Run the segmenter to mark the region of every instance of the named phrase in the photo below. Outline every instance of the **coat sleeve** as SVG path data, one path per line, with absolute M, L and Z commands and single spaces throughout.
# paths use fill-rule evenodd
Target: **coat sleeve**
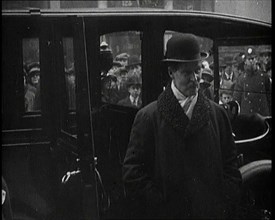
M 128 147 L 124 161 L 123 168 L 123 178 L 126 194 L 128 198 L 135 199 L 140 199 L 147 204 L 159 204 L 162 200 L 162 195 L 156 185 L 152 180 L 154 163 L 154 157 L 155 145 L 153 127 L 152 119 L 148 115 L 142 108 L 137 114 L 134 121 L 132 128 Z

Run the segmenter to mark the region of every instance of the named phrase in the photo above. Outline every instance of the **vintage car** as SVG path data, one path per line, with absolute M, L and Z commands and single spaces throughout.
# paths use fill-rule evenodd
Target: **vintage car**
M 127 147 L 130 131 L 135 115 L 139 109 L 156 99 L 163 90 L 169 79 L 166 68 L 161 61 L 164 55 L 166 42 L 175 32 L 192 33 L 199 37 L 202 49 L 211 55 L 206 60 L 213 73 L 213 80 L 207 87 L 212 89 L 212 97 L 215 102 L 221 101 L 221 91 L 235 92 L 232 86 L 236 84 L 242 73 L 243 56 L 247 51 L 256 50 L 259 58 L 259 66 L 272 80 L 271 69 L 267 64 L 271 56 L 271 23 L 221 13 L 183 10 L 153 9 L 144 8 L 141 10 L 109 8 L 105 9 L 63 9 L 57 10 L 32 8 L 16 10 L 2 10 L 2 174 L 9 188 L 11 205 L 14 219 L 127 219 L 129 215 L 121 175 L 121 168 Z M 233 133 L 238 150 L 243 181 L 243 192 L 240 207 L 240 217 L 244 219 L 271 219 L 271 141 L 272 117 L 271 112 L 265 114 L 255 111 L 247 113 L 242 112 L 243 105 L 238 101 L 240 106 L 224 104 L 232 120 Z M 139 104 L 126 106 L 121 100 L 126 97 L 125 83 L 132 74 L 137 78 L 141 91 Z M 238 91 L 243 95 L 258 93 L 258 91 Z M 225 72 L 229 75 L 234 71 L 236 79 L 226 78 Z M 261 94 L 271 97 L 271 90 L 264 90 Z M 248 117 L 255 117 L 260 120 L 251 121 Z M 271 105 L 271 98 L 266 104 Z

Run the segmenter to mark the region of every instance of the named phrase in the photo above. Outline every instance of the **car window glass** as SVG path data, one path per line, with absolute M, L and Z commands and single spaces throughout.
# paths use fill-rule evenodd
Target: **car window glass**
M 271 45 L 245 45 L 241 46 L 223 46 L 219 47 L 219 64 L 220 86 L 220 103 L 222 104 L 234 99 L 240 104 L 240 113 L 245 114 L 258 113 L 264 116 L 271 116 L 271 95 L 272 97 L 271 88 L 272 77 L 271 58 Z
M 40 89 L 40 75 L 39 52 L 39 39 L 37 38 L 25 38 L 22 40 L 23 50 L 23 66 L 24 88 L 25 108 L 25 112 L 32 112 L 39 111 L 41 110 Z
M 100 47 L 100 56 L 101 78 L 101 102 L 136 108 L 140 108 L 142 104 L 142 76 L 141 53 L 141 47 L 140 32 L 134 31 L 130 31 L 126 32 L 118 32 L 101 36 Z
M 65 90 L 66 95 L 62 97 L 64 97 L 65 98 L 64 117 L 62 128 L 64 133 L 64 131 L 76 137 L 76 83 L 76 75 L 74 61 L 74 57 L 73 38 L 69 37 L 64 37 L 62 40 L 63 45 L 64 67 Z
M 65 79 L 67 96 L 68 110 L 75 110 L 76 108 L 76 104 L 75 85 L 76 85 L 75 80 L 75 73 L 74 62 L 73 43 L 73 39 L 71 38 L 63 38 L 63 47 L 64 61 L 64 65 Z

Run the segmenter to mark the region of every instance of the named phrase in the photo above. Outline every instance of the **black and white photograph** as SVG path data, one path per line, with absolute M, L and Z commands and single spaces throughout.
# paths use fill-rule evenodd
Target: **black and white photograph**
M 2 5 L 2 149 L 2 220 L 133 220 L 169 219 L 186 220 L 272 220 L 272 0 L 42 0 L 3 0 Z

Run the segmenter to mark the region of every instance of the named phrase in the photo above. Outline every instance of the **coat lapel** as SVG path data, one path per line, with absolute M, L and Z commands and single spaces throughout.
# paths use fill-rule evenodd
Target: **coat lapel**
M 165 90 L 159 97 L 157 103 L 158 109 L 161 114 L 166 122 L 172 126 L 172 128 L 176 130 L 182 136 L 187 137 L 199 130 L 209 121 L 209 117 L 210 105 L 209 100 L 205 99 L 199 91 L 198 99 L 196 104 L 194 108 L 191 120 L 187 117 L 177 100 L 173 93 L 170 85 L 168 85 Z

